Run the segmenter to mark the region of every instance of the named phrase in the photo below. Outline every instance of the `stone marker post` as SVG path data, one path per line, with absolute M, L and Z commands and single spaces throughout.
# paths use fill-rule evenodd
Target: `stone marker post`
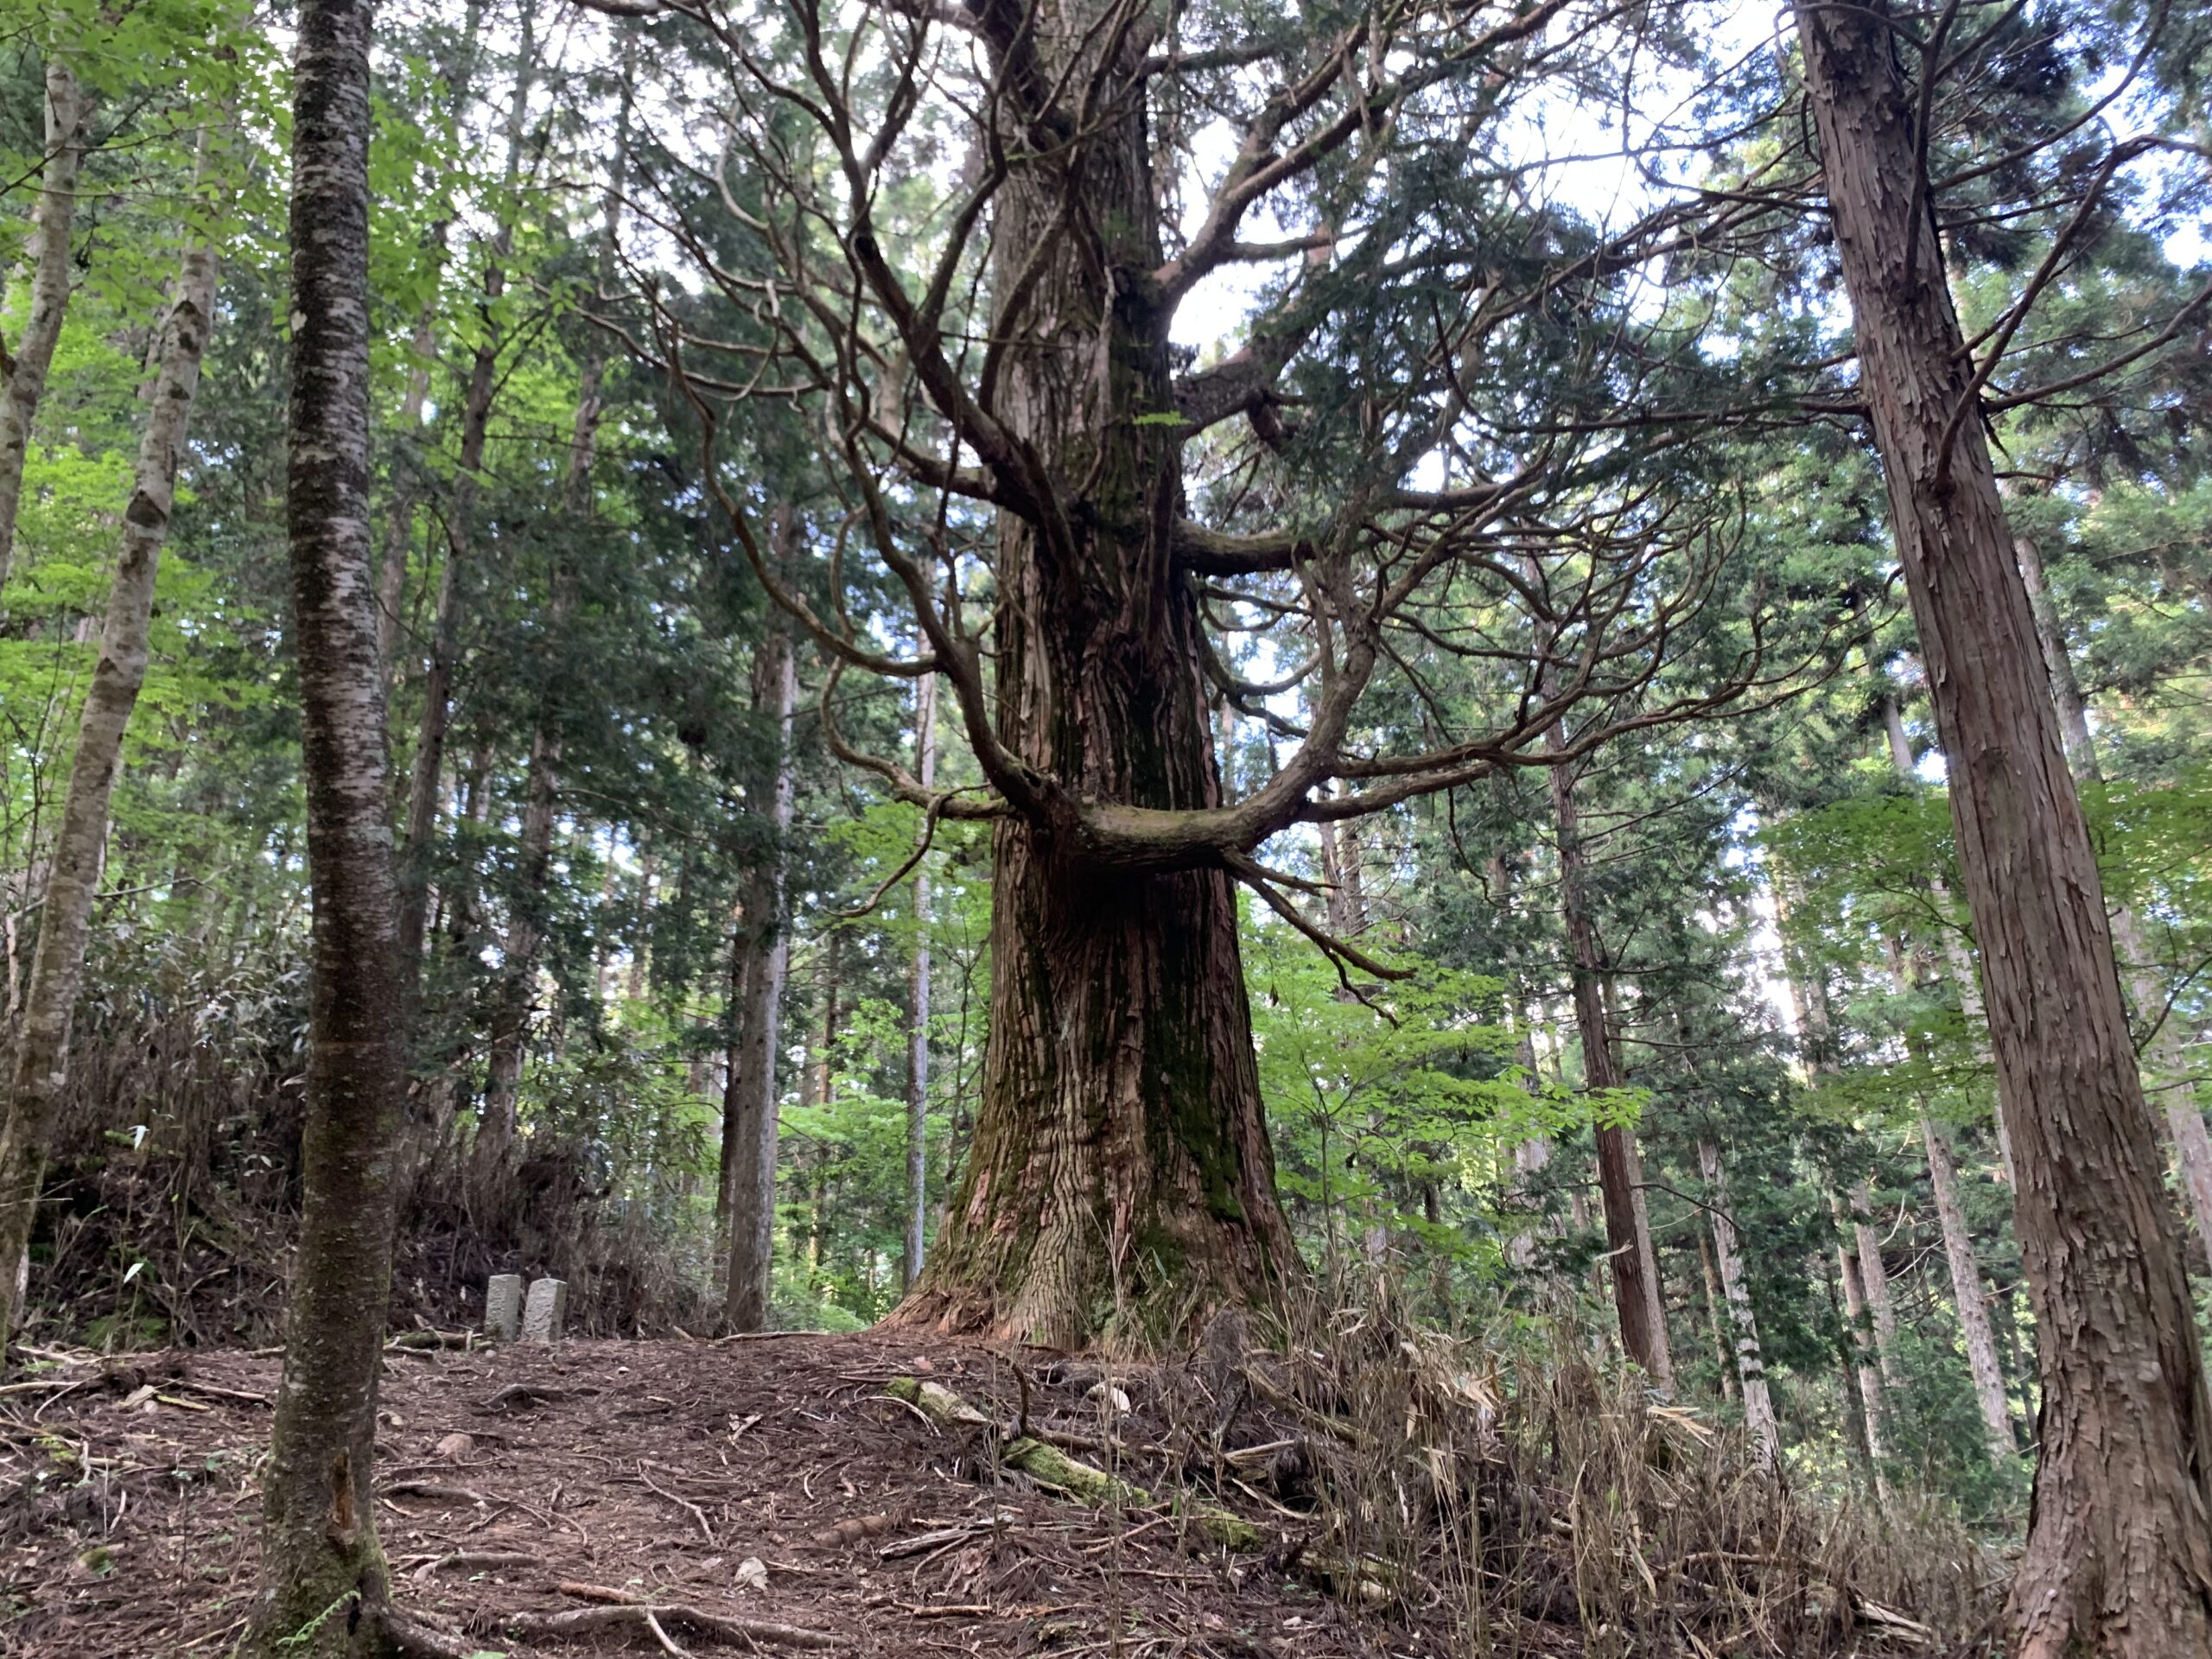
M 557 1341 L 563 1334 L 568 1288 L 564 1281 L 551 1278 L 541 1278 L 530 1283 L 522 1323 L 522 1341 L 549 1345 Z
M 522 1325 L 523 1281 L 519 1274 L 493 1274 L 486 1284 L 484 1328 L 487 1339 L 499 1343 L 514 1342 L 521 1335 Z

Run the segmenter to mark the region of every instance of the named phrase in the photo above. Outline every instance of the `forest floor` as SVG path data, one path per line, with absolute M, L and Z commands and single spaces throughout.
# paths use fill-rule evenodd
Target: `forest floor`
M 1313 1524 L 1267 1492 L 1260 1460 L 1241 1459 L 1219 1489 L 1258 1531 L 1257 1546 L 1233 1554 L 1205 1539 L 1186 1507 L 1086 1506 L 1000 1464 L 1000 1427 L 944 1425 L 883 1391 L 902 1376 L 937 1381 L 997 1418 L 1099 1461 L 1110 1419 L 1124 1477 L 1162 1494 L 1183 1488 L 1171 1393 L 1150 1376 L 915 1335 L 875 1333 L 726 1341 L 571 1341 L 556 1348 L 392 1351 L 380 1400 L 378 1517 L 403 1604 L 512 1659 L 622 1653 L 795 1652 L 806 1632 L 856 1655 L 1225 1656 L 1433 1656 L 1450 1652 L 1459 1615 L 1448 1593 L 1357 1611 L 1325 1593 L 1305 1554 Z M 264 1354 L 201 1352 L 98 1359 L 48 1353 L 48 1367 L 0 1390 L 0 1654 L 156 1659 L 226 1653 L 242 1629 L 257 1571 L 258 1488 L 278 1362 Z M 1510 1643 L 1530 1656 L 1580 1650 L 1573 1630 L 1536 1617 Z M 1267 1452 L 1262 1423 L 1239 1425 L 1240 1441 Z

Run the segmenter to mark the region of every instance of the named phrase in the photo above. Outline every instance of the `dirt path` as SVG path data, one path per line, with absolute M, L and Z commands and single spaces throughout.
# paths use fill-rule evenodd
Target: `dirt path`
M 1225 1487 L 1231 1505 L 1262 1529 L 1262 1548 L 1232 1556 L 1169 1509 L 1089 1510 L 996 1466 L 997 1436 L 980 1428 L 941 1427 L 882 1392 L 894 1377 L 926 1376 L 1010 1421 L 1021 1405 L 1009 1357 L 981 1347 L 870 1335 L 733 1342 L 575 1342 L 555 1351 L 394 1352 L 389 1362 L 379 1443 L 379 1525 L 405 1602 L 509 1656 L 664 1651 L 633 1613 L 614 1629 L 518 1636 L 509 1619 L 611 1606 L 620 1595 L 730 1620 L 768 1621 L 836 1637 L 834 1651 L 862 1655 L 1250 1656 L 1430 1656 L 1449 1651 L 1450 1607 L 1395 1617 L 1351 1611 L 1321 1592 L 1299 1561 L 1306 1528 L 1294 1508 L 1249 1483 Z M 0 1391 L 0 1654 L 148 1659 L 226 1653 L 242 1624 L 257 1571 L 257 1491 L 276 1361 L 232 1353 L 62 1364 Z M 1024 1363 L 1033 1385 L 1027 1421 L 1058 1431 L 1080 1456 L 1112 1408 L 1095 1370 Z M 1170 1428 L 1143 1377 L 1118 1377 L 1135 1408 L 1119 1427 L 1133 1479 L 1164 1493 L 1182 1483 L 1157 1447 Z M 698 1655 L 745 1650 L 732 1631 L 667 1624 L 671 1641 Z M 1519 1633 L 1522 1653 L 1572 1647 L 1567 1631 L 1537 1624 Z

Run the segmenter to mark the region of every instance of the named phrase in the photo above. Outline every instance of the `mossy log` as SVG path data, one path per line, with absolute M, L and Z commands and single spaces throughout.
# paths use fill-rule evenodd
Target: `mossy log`
M 1152 1509 L 1160 1502 L 1146 1490 L 1071 1455 L 1041 1439 L 1025 1434 L 1007 1441 L 1001 1451 L 1001 1464 L 1090 1506 Z M 887 1385 L 886 1393 L 918 1409 L 933 1421 L 944 1426 L 990 1426 L 992 1419 L 958 1394 L 934 1382 L 902 1376 Z M 1209 1538 L 1233 1550 L 1251 1551 L 1263 1547 L 1259 1529 L 1231 1511 L 1210 1503 L 1177 1503 Z
M 974 1427 L 988 1425 L 992 1419 L 954 1391 L 931 1381 L 908 1376 L 897 1378 L 886 1385 L 885 1394 L 919 1408 L 929 1419 L 943 1427 Z

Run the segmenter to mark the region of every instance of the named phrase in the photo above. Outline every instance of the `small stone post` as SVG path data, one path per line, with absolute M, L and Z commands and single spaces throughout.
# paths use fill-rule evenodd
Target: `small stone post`
M 486 1338 L 496 1343 L 512 1343 L 520 1336 L 522 1328 L 523 1279 L 518 1274 L 493 1274 L 486 1285 L 484 1325 Z
M 543 1277 L 530 1283 L 522 1323 L 522 1341 L 550 1345 L 561 1338 L 564 1323 L 568 1287 L 563 1280 Z

